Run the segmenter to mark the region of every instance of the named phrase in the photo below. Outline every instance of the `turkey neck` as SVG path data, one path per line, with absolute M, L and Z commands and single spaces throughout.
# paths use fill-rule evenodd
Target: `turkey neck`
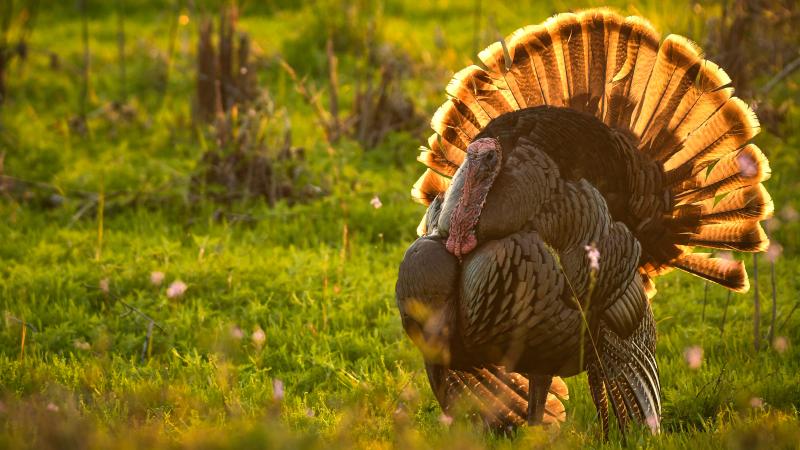
M 486 201 L 487 195 L 491 187 L 491 183 L 477 181 L 476 170 L 469 162 L 466 170 L 465 179 L 459 201 L 450 218 L 450 235 L 447 241 L 447 249 L 459 258 L 476 247 L 477 243 L 474 230 Z
M 501 169 L 502 152 L 498 140 L 491 138 L 484 138 L 476 140 L 469 145 L 467 151 L 467 159 L 457 175 L 463 180 L 454 187 L 458 196 L 457 203 L 450 214 L 449 235 L 446 244 L 446 249 L 458 258 L 472 251 L 477 245 L 475 230 L 490 191 Z

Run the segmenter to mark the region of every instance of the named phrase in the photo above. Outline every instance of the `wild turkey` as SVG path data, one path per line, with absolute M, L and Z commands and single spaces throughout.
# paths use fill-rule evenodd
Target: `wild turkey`
M 474 65 L 457 72 L 446 89 L 450 97 L 432 117 L 433 134 L 418 159 L 429 168 L 412 188 L 413 198 L 429 207 L 418 229 L 420 238 L 410 246 L 400 266 L 396 294 L 404 329 L 423 354 L 430 383 L 442 408 L 450 413 L 460 401 L 476 409 L 493 427 L 564 420 L 562 400 L 567 389 L 558 376 L 571 376 L 587 370 L 590 389 L 604 433 L 608 431 L 609 402 L 621 428 L 633 420 L 658 431 L 661 412 L 660 385 L 655 357 L 656 330 L 648 299 L 655 294 L 653 278 L 676 267 L 741 293 L 749 288 L 743 263 L 693 251 L 695 246 L 749 252 L 763 251 L 769 242 L 758 222 L 772 215 L 772 201 L 761 183 L 771 174 L 766 157 L 749 141 L 760 129 L 751 108 L 734 96 L 731 81 L 721 68 L 701 56 L 699 47 L 681 36 L 669 35 L 659 47 L 659 36 L 649 23 L 638 17 L 623 17 L 603 8 L 556 16 L 539 25 L 523 28 L 478 54 L 485 69 Z

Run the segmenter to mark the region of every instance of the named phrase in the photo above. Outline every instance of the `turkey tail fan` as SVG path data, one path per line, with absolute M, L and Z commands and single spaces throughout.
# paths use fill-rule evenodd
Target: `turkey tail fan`
M 648 296 L 654 292 L 652 278 L 676 268 L 704 277 L 739 292 L 748 286 L 745 269 L 732 271 L 730 263 L 716 258 L 691 257 L 694 246 L 750 252 L 764 251 L 769 242 L 758 222 L 770 217 L 774 209 L 769 195 L 761 184 L 771 172 L 765 155 L 749 141 L 760 131 L 759 122 L 749 106 L 733 95 L 731 80 L 721 67 L 703 58 L 702 50 L 690 40 L 673 34 L 662 40 L 650 23 L 638 17 L 624 17 L 606 8 L 554 15 L 541 24 L 523 27 L 478 53 L 480 62 L 456 73 L 446 89 L 449 98 L 438 110 L 430 123 L 434 132 L 418 159 L 429 168 L 416 183 L 411 195 L 426 206 L 447 189 L 451 178 L 465 158 L 466 146 L 496 118 L 516 111 L 545 105 L 571 109 L 592 115 L 630 140 L 640 155 L 663 172 L 655 176 L 643 164 L 627 172 L 628 185 L 640 190 L 641 197 L 630 201 L 636 219 L 620 218 L 642 243 L 641 273 L 648 282 Z
M 529 380 L 517 372 L 510 372 L 499 366 L 478 367 L 471 370 L 446 370 L 427 364 L 426 369 L 432 386 L 443 411 L 449 414 L 478 414 L 486 425 L 493 429 L 500 430 L 525 424 L 527 416 Z M 567 386 L 560 377 L 554 377 L 550 387 L 545 406 L 544 424 L 558 425 L 566 420 L 566 412 L 562 402 L 569 399 Z

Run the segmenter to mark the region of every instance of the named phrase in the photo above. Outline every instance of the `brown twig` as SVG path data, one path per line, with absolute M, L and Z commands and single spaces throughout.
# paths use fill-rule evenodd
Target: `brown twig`
M 800 57 L 798 57 L 792 61 L 788 64 L 785 67 L 760 89 L 760 93 L 764 95 L 768 94 L 772 89 L 784 79 L 793 73 L 795 70 L 800 69 Z
M 34 332 L 38 332 L 38 329 L 30 323 L 16 317 L 12 315 L 8 312 L 6 312 L 5 316 L 7 320 L 8 319 L 18 323 Z
M 151 323 L 161 331 L 166 333 L 166 330 L 154 319 L 150 316 L 143 312 L 137 308 L 118 298 L 115 300 L 125 307 L 130 311 L 137 314 L 145 319 L 150 323 Z
M 787 315 L 780 327 L 778 328 L 779 330 L 784 328 L 794 313 L 800 306 L 800 301 L 797 301 Z

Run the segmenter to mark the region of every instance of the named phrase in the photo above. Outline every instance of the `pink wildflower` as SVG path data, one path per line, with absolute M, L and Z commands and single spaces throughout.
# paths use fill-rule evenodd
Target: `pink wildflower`
M 181 297 L 185 293 L 187 286 L 183 281 L 177 280 L 169 285 L 166 293 L 168 298 L 172 299 Z
M 453 422 L 453 417 L 443 413 L 439 416 L 438 421 L 442 424 L 449 427 Z
M 716 258 L 717 257 L 721 259 L 729 261 L 733 261 L 734 259 L 732 252 L 728 251 L 724 251 L 716 254 Z
M 590 263 L 590 267 L 592 271 L 598 271 L 600 267 L 599 265 L 600 253 L 594 243 L 585 246 L 585 250 Z
M 284 396 L 284 385 L 281 379 L 274 379 L 273 382 L 273 398 L 278 401 L 279 401 L 283 400 Z
M 370 203 L 373 208 L 378 209 L 382 207 L 382 203 L 378 195 L 375 195 L 370 201 Z
M 701 365 L 703 360 L 703 356 L 704 352 L 702 347 L 698 346 L 693 346 L 688 348 L 684 352 L 684 357 L 690 369 L 697 370 Z
M 254 345 L 259 348 L 263 345 L 266 339 L 266 336 L 264 330 L 259 327 L 251 334 L 251 339 Z
M 800 214 L 795 208 L 790 205 L 786 205 L 781 211 L 780 216 L 787 222 L 792 222 L 796 221 L 800 218 Z
M 51 402 L 47 404 L 46 409 L 49 411 L 53 412 L 57 412 L 61 409 L 58 406 Z
M 159 271 L 155 271 L 150 274 L 150 279 L 151 283 L 155 286 L 160 286 L 163 282 L 165 275 L 163 272 Z
M 775 232 L 780 228 L 781 224 L 780 220 L 776 218 L 772 217 L 774 218 L 771 218 L 765 222 L 765 227 L 767 231 L 771 234 Z
M 751 407 L 753 408 L 757 408 L 759 409 L 764 407 L 764 402 L 762 398 L 758 397 L 752 397 L 749 402 Z
M 750 178 L 756 176 L 758 172 L 758 168 L 757 163 L 751 156 L 743 152 L 736 157 L 739 165 L 741 175 L 746 178 Z
M 232 328 L 231 326 L 230 334 L 232 338 L 236 340 L 240 340 L 243 339 L 244 335 L 243 331 L 237 326 L 233 326 Z
M 658 415 L 649 415 L 646 419 L 646 424 L 650 430 L 653 435 L 657 434 L 660 430 L 660 419 Z
M 109 286 L 109 280 L 108 278 L 104 278 L 99 281 L 99 288 L 104 294 L 108 294 L 110 289 Z
M 774 263 L 782 253 L 783 248 L 778 242 L 772 241 L 769 246 L 766 252 L 767 259 L 771 262 Z
M 773 348 L 779 353 L 783 353 L 787 351 L 789 346 L 789 342 L 787 338 L 783 336 L 779 336 L 774 339 L 773 344 Z

